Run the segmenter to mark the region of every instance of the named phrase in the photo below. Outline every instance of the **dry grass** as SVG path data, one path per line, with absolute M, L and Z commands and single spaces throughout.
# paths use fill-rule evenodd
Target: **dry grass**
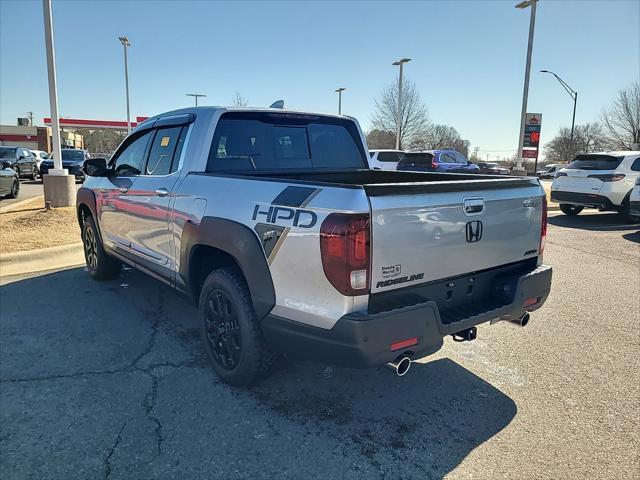
M 39 198 L 22 206 L 19 210 L 0 214 L 0 254 L 37 249 L 74 243 L 81 241 L 79 226 L 77 220 L 75 207 L 67 207 L 48 210 L 43 209 L 43 200 Z

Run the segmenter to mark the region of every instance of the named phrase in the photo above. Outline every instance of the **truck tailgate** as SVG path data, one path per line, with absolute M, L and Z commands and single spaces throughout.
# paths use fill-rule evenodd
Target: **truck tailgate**
M 407 194 L 403 193 L 401 184 L 392 195 L 380 189 L 379 185 L 368 190 L 371 208 L 371 232 L 372 258 L 371 293 L 386 291 L 474 272 L 533 257 L 538 254 L 541 229 L 543 192 L 537 181 L 512 179 L 505 179 L 477 189 L 464 189 L 459 185 L 450 191 L 435 183 L 424 187 L 422 192 L 415 188 L 407 188 Z

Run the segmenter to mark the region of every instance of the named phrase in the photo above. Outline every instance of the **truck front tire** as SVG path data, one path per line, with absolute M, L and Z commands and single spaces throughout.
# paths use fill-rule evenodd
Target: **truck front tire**
M 251 385 L 271 372 L 276 356 L 267 346 L 252 304 L 250 293 L 242 274 L 235 268 L 225 267 L 213 271 L 206 277 L 200 293 L 199 306 L 201 321 L 201 334 L 205 350 L 214 369 L 220 378 L 227 383 L 239 387 Z
M 91 216 L 87 216 L 84 220 L 83 224 L 82 235 L 83 247 L 87 269 L 91 277 L 96 280 L 109 280 L 118 277 L 121 269 L 121 263 L 117 260 L 109 256 L 104 250 L 95 222 Z

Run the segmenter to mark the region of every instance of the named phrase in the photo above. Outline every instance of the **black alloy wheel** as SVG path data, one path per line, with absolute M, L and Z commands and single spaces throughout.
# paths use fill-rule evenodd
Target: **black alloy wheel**
M 206 324 L 206 331 L 210 352 L 214 360 L 218 365 L 226 370 L 232 370 L 237 367 L 240 360 L 242 343 L 238 318 L 234 307 L 231 301 L 223 290 L 216 289 L 208 292 L 204 308 L 204 317 Z

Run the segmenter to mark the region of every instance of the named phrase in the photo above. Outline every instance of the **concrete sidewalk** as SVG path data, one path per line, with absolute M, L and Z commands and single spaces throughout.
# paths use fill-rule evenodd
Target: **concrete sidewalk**
M 4 254 L 0 255 L 0 276 L 7 276 L 31 273 L 82 265 L 85 263 L 82 241 L 77 243 L 35 250 L 26 251 Z

